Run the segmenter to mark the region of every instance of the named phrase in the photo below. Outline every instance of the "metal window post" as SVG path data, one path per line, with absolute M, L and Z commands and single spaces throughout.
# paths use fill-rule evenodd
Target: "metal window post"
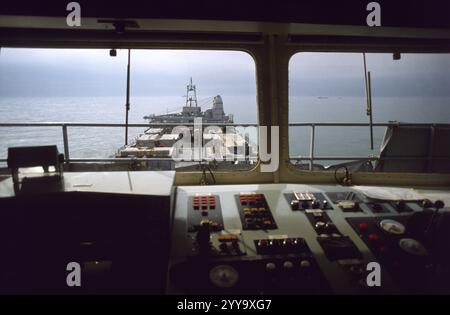
M 129 122 L 128 124 L 130 105 L 130 49 L 128 49 L 128 55 L 127 72 L 127 76 L 126 95 L 126 108 L 125 127 L 125 145 L 129 144 L 128 143 L 128 132 Z
M 313 124 L 311 124 L 311 131 L 310 154 L 310 171 L 314 170 L 313 169 L 314 159 L 314 152 L 315 134 L 315 125 Z
M 65 162 L 68 163 L 69 163 L 70 158 L 69 153 L 69 147 L 68 138 L 67 125 L 65 124 L 62 125 L 63 139 L 64 150 Z

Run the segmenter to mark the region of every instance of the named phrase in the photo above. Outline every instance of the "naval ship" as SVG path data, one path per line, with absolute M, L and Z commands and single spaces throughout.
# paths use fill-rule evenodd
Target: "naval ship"
M 133 140 L 131 144 L 125 145 L 118 150 L 116 157 L 121 158 L 153 158 L 145 165 L 150 169 L 168 170 L 178 168 L 191 169 L 198 166 L 199 162 L 214 161 L 215 165 L 221 164 L 226 167 L 235 169 L 253 164 L 257 161 L 257 153 L 255 144 L 247 137 L 239 132 L 234 123 L 233 114 L 225 115 L 223 103 L 220 95 L 213 97 L 212 107 L 203 111 L 198 104 L 196 87 L 191 78 L 186 88 L 186 100 L 181 112 L 177 113 L 170 113 L 159 115 L 153 114 L 142 117 L 149 121 L 149 128 Z M 191 140 L 188 147 L 180 147 L 177 143 L 182 141 L 183 137 L 191 136 Z M 201 148 L 194 149 L 194 143 L 204 144 Z

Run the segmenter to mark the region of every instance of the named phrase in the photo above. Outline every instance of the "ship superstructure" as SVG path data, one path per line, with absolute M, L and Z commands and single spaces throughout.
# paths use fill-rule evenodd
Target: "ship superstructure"
M 212 108 L 202 111 L 201 107 L 198 105 L 196 87 L 193 83 L 191 78 L 189 83 L 186 88 L 186 100 L 185 105 L 180 113 L 170 114 L 144 116 L 144 119 L 148 119 L 150 123 L 193 123 L 195 118 L 202 118 L 204 123 L 221 123 L 219 124 L 233 123 L 233 115 L 225 115 L 222 99 L 220 95 L 215 96 L 213 100 Z
M 195 122 L 209 127 L 201 134 L 200 143 L 204 145 L 208 142 L 215 140 L 216 146 L 206 146 L 203 150 L 200 159 L 234 161 L 235 165 L 242 162 L 246 164 L 255 162 L 257 158 L 256 145 L 252 144 L 249 139 L 240 134 L 235 128 L 232 114 L 226 115 L 224 109 L 223 101 L 220 95 L 216 95 L 213 99 L 211 108 L 204 110 L 198 105 L 196 87 L 191 78 L 186 88 L 186 100 L 181 112 L 158 115 L 152 114 L 143 118 L 149 121 L 150 126 L 130 144 L 118 149 L 117 157 L 134 157 L 141 158 L 148 157 L 167 158 L 167 161 L 152 161 L 152 166 L 161 169 L 173 169 L 176 165 L 169 158 L 186 156 L 186 150 L 194 150 L 176 147 L 176 143 L 185 135 L 180 132 L 180 127 L 188 128 L 192 144 L 196 141 L 195 136 Z M 221 152 L 217 152 L 218 143 L 223 148 Z M 186 159 L 178 165 L 187 166 Z M 197 154 L 196 159 L 200 158 Z M 171 124 L 166 126 L 163 124 Z

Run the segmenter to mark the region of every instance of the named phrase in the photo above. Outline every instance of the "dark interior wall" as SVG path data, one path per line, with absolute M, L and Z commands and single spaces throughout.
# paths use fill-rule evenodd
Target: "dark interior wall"
M 78 0 L 82 9 L 82 15 L 86 17 L 135 18 L 155 18 L 217 20 L 265 21 L 278 22 L 293 22 L 319 24 L 358 25 L 366 25 L 366 7 L 370 0 L 280 0 L 276 1 L 246 0 L 193 0 L 189 1 L 179 0 L 159 0 L 139 1 L 135 0 L 119 1 L 100 0 L 96 1 Z M 450 20 L 448 16 L 450 5 L 448 1 L 444 0 L 427 1 L 423 0 L 377 0 L 382 9 L 382 26 L 421 27 L 431 28 L 444 27 L 450 27 Z M 0 14 L 36 16 L 67 16 L 66 6 L 70 1 L 56 1 L 43 0 L 39 1 L 5 0 L 0 8 Z
M 98 193 L 71 192 L 37 195 L 21 195 L 11 198 L 0 198 L 0 245 L 3 257 L 0 263 L 0 292 L 7 293 L 121 293 L 160 294 L 164 292 L 169 247 L 170 197 L 156 199 L 151 196 L 144 196 Z M 82 286 L 78 288 L 71 288 L 66 285 L 66 265 L 70 262 L 78 262 L 82 268 Z M 89 273 L 84 268 L 86 262 L 111 262 L 111 269 Z

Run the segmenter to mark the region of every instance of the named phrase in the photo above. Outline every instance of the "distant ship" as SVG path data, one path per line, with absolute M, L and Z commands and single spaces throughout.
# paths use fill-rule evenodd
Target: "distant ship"
M 156 125 L 167 123 L 183 126 L 183 124 L 193 124 L 195 119 L 201 118 L 202 123 L 207 124 L 217 124 L 218 129 L 213 129 L 203 133 L 203 144 L 208 141 L 213 140 L 220 140 L 225 150 L 222 154 L 223 158 L 233 156 L 236 160 L 231 164 L 235 165 L 252 164 L 257 161 L 257 149 L 255 144 L 251 143 L 248 139 L 244 137 L 232 126 L 225 126 L 228 124 L 233 124 L 233 114 L 225 115 L 222 98 L 219 94 L 213 98 L 212 107 L 204 111 L 198 106 L 196 88 L 191 78 L 186 88 L 186 100 L 185 105 L 179 113 L 156 115 L 154 114 L 142 117 L 149 121 L 150 127 L 142 134 L 137 137 L 132 143 L 121 148 L 117 152 L 116 157 L 134 157 L 141 158 L 148 157 L 167 158 L 169 160 L 149 161 L 150 168 L 165 169 L 173 169 L 181 166 L 185 167 L 199 164 L 199 162 L 175 162 L 169 159 L 184 152 L 174 152 L 174 146 L 176 142 L 182 138 L 182 134 L 172 133 L 175 126 L 164 126 Z M 214 151 L 214 148 L 206 148 L 203 153 L 206 157 L 217 156 Z M 189 125 L 193 144 L 194 127 Z M 230 160 L 222 161 L 230 166 Z

